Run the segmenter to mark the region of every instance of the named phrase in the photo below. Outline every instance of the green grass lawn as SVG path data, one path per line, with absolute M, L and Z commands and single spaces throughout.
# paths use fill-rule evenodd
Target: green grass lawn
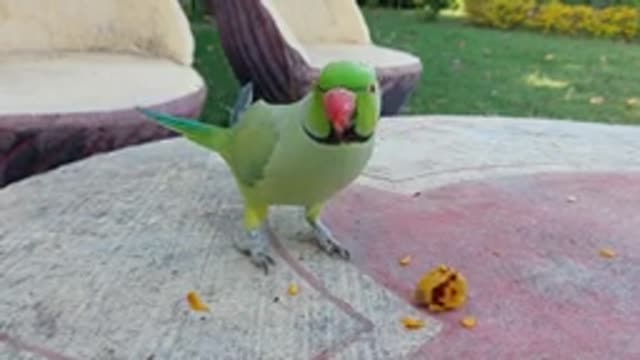
M 420 21 L 413 13 L 394 10 L 366 9 L 365 14 L 375 42 L 411 52 L 420 57 L 424 64 L 424 73 L 421 82 L 404 112 L 412 114 L 482 114 L 527 117 L 544 117 L 613 123 L 640 124 L 640 45 L 620 43 L 608 40 L 580 39 L 518 31 L 507 32 L 471 27 L 458 20 L 446 19 L 431 23 Z M 198 46 L 196 67 L 207 80 L 210 92 L 205 117 L 207 121 L 215 122 L 224 121 L 227 115 L 224 108 L 231 105 L 238 87 L 219 43 L 219 38 L 210 25 L 193 24 Z

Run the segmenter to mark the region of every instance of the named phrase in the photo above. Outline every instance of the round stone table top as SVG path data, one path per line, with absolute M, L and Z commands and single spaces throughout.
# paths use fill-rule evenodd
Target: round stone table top
M 376 359 L 426 358 L 531 359 L 535 358 L 628 359 L 640 357 L 640 128 L 542 120 L 433 116 L 383 119 L 374 157 L 361 177 L 332 201 L 323 217 L 352 254 L 351 262 L 327 257 L 308 241 L 308 230 L 297 208 L 276 208 L 270 219 L 276 267 L 266 276 L 232 246 L 241 235 L 241 203 L 231 176 L 219 157 L 182 139 L 165 140 L 96 156 L 0 189 L 0 353 L 16 359 Z M 455 267 L 468 277 L 470 296 L 463 310 L 432 315 L 412 302 L 413 287 L 424 272 L 442 263 Z M 184 297 L 193 289 L 211 306 L 209 314 L 190 311 Z M 426 320 L 424 329 L 406 330 L 400 321 L 406 315 Z M 478 319 L 477 327 L 465 330 L 458 322 L 467 314 Z M 300 294 L 291 297 L 286 290 L 292 282 L 299 286 Z M 410 254 L 412 261 L 408 266 L 400 266 L 397 260 Z M 605 247 L 617 253 L 608 259 L 598 253 Z

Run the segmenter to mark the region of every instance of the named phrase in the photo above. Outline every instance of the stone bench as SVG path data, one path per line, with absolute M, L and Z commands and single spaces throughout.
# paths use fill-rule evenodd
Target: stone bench
M 125 0 L 90 1 L 82 0 L 56 0 L 42 1 L 0 0 L 0 187 L 24 178 L 94 154 L 175 135 L 150 122 L 132 110 L 137 105 L 155 108 L 182 116 L 198 116 L 206 99 L 205 82 L 192 67 L 195 46 L 188 20 L 177 2 L 170 0 L 141 0 L 133 4 Z
M 23 181 L 0 190 L 0 299 L 0 358 L 19 359 L 454 359 L 531 359 L 531 353 L 543 353 L 553 359 L 633 359 L 640 348 L 639 313 L 640 243 L 640 128 L 541 120 L 439 116 L 383 119 L 373 158 L 362 176 L 329 203 L 324 219 L 352 254 L 351 262 L 328 257 L 309 241 L 309 228 L 298 208 L 274 207 L 270 219 L 270 242 L 276 263 L 267 277 L 232 246 L 243 238 L 241 198 L 229 169 L 220 157 L 182 138 L 159 141 L 99 155 Z M 464 309 L 450 313 L 428 313 L 413 304 L 413 287 L 425 271 L 440 264 L 449 264 L 468 276 L 470 298 Z M 191 311 L 184 297 L 194 289 L 211 308 L 210 314 Z M 400 321 L 405 315 L 425 319 L 425 328 L 408 332 Z M 478 327 L 470 332 L 458 323 L 468 313 L 478 318 Z M 598 250 L 608 246 L 620 254 L 612 260 L 599 257 Z M 292 282 L 300 286 L 298 296 L 288 296 L 287 289 Z M 401 267 L 397 260 L 411 254 L 411 264 Z

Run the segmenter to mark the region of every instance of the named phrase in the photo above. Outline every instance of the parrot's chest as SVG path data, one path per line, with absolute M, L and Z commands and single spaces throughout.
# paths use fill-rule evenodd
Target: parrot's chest
M 296 138 L 289 142 L 283 142 L 275 151 L 271 162 L 265 170 L 265 178 L 257 185 L 256 189 L 263 200 L 273 204 L 306 205 L 310 206 L 327 200 L 354 181 L 361 173 L 366 166 L 371 156 L 373 149 L 373 142 L 333 146 L 317 143 L 305 138 Z

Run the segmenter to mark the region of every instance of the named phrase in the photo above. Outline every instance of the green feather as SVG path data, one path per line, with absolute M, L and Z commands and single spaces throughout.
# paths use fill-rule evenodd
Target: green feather
M 168 114 L 147 109 L 137 108 L 137 110 L 165 127 L 181 134 L 187 138 L 200 145 L 212 150 L 223 153 L 229 142 L 229 132 L 227 129 L 203 123 L 196 120 L 178 117 Z

